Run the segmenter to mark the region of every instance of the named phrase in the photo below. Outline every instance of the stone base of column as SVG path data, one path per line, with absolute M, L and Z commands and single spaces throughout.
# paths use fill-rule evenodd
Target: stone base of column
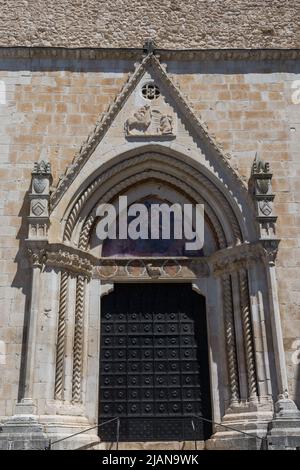
M 29 399 L 23 399 L 21 402 L 16 404 L 16 413 L 12 416 L 8 418 L 1 424 L 0 431 L 0 450 L 72 450 L 95 449 L 99 444 L 100 440 L 97 434 L 97 429 L 71 437 L 73 435 L 92 427 L 87 418 L 81 416 L 49 415 L 38 416 L 36 413 L 36 407 L 33 401 Z
M 36 414 L 36 407 L 33 401 L 29 398 L 21 399 L 21 402 L 17 403 L 15 409 L 15 414 L 7 419 L 1 426 L 2 430 L 0 434 L 0 450 L 44 450 L 47 445 L 47 440 L 43 430 L 43 426 L 38 422 L 38 418 Z
M 285 396 L 283 394 L 275 404 L 275 413 L 274 418 L 270 424 L 268 435 L 268 445 L 269 449 L 280 450 L 296 449 L 300 450 L 300 413 L 294 401 Z
M 255 397 L 251 399 L 243 401 L 232 401 L 226 410 L 226 415 L 224 416 L 231 415 L 235 415 L 240 416 L 243 414 L 263 412 L 268 412 L 273 414 L 274 408 L 272 397 L 267 396 L 265 397 L 258 397 L 260 398 Z
M 251 410 L 249 403 L 237 406 L 235 410 L 231 409 L 223 418 L 220 424 L 215 426 L 215 432 L 211 438 L 206 443 L 205 448 L 209 450 L 258 450 L 266 448 L 266 439 L 268 428 L 273 416 L 273 412 L 270 408 L 265 411 L 261 410 Z

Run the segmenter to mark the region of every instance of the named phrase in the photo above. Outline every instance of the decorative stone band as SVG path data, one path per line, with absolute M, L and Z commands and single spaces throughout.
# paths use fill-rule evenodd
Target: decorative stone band
M 131 258 L 120 258 L 116 259 L 102 258 L 93 269 L 93 277 L 105 280 L 112 278 L 116 281 L 129 280 L 150 280 L 154 278 L 167 279 L 177 278 L 187 280 L 194 280 L 200 277 L 208 277 L 210 272 L 209 266 L 206 260 L 202 258 L 144 258 L 135 259 Z
M 93 264 L 90 259 L 86 256 L 82 255 L 79 251 L 76 253 L 69 251 L 60 249 L 56 251 L 47 252 L 46 265 L 55 267 L 60 269 L 69 271 L 70 273 L 77 274 L 81 274 L 89 278 L 91 277 L 93 268 Z
M 181 277 L 192 280 L 198 277 L 207 277 L 211 272 L 216 277 L 237 271 L 259 261 L 271 263 L 275 262 L 280 239 L 265 239 L 252 244 L 246 243 L 221 250 L 209 257 L 162 257 L 158 258 L 144 257 L 134 258 L 130 257 L 124 258 L 97 258 L 76 248 L 62 244 L 35 243 L 28 246 L 28 253 L 33 266 L 40 266 L 45 265 L 54 267 L 76 275 L 81 274 L 89 278 L 93 277 L 102 279 L 115 278 L 113 279 L 135 278 L 146 279 L 153 276 L 162 278 Z
M 99 60 L 103 59 L 126 60 L 130 60 L 134 61 L 139 60 L 143 52 L 143 48 L 72 48 L 46 47 L 0 47 L 0 58 L 29 58 L 27 59 L 38 58 L 69 59 L 84 60 Z M 160 56 L 161 60 L 173 60 L 194 61 L 213 60 L 217 61 L 222 60 L 294 60 L 300 58 L 300 49 L 286 49 L 282 48 L 278 49 L 232 49 L 228 48 L 224 49 L 177 49 L 171 50 L 155 48 L 154 52 Z

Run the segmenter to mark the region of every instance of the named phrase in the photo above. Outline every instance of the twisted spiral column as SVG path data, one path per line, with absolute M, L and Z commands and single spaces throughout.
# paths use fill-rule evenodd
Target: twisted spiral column
M 85 290 L 85 278 L 82 274 L 77 277 L 76 294 L 75 319 L 74 341 L 73 352 L 73 363 L 72 386 L 72 401 L 75 403 L 81 403 L 81 391 L 82 371 L 83 349 L 83 338 L 84 312 Z
M 254 399 L 258 396 L 256 368 L 254 347 L 253 338 L 253 332 L 251 318 L 250 305 L 250 301 L 248 285 L 248 278 L 246 269 L 242 269 L 239 273 L 240 293 L 241 310 L 244 339 L 246 358 L 247 373 L 248 391 L 248 395 L 250 399 Z
M 239 381 L 236 348 L 234 317 L 232 295 L 231 279 L 230 275 L 222 275 L 223 301 L 225 317 L 225 328 L 226 344 L 228 367 L 229 378 L 230 394 L 230 404 L 238 403 L 240 398 Z
M 63 400 L 63 390 L 64 368 L 65 344 L 65 331 L 66 311 L 67 307 L 68 287 L 68 280 L 69 276 L 68 272 L 64 271 L 61 273 L 60 294 L 59 304 L 58 325 L 57 334 L 56 357 L 55 384 L 55 399 L 59 400 Z

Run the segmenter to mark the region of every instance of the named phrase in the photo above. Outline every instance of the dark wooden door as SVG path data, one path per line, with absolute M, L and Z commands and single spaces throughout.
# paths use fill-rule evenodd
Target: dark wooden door
M 165 441 L 200 440 L 208 438 L 210 434 L 210 425 L 193 417 L 200 416 L 211 419 L 206 319 L 204 298 L 193 292 L 190 284 L 116 284 L 113 292 L 102 299 L 99 417 L 99 423 L 120 416 L 120 441 Z M 100 427 L 99 433 L 102 440 L 111 442 L 116 440 L 116 422 Z

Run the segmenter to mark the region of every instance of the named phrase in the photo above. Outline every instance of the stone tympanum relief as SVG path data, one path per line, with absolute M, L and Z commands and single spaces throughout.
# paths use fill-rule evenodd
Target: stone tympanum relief
M 151 137 L 162 136 L 175 137 L 174 127 L 175 127 L 175 116 L 170 114 L 165 114 L 160 110 L 147 104 L 134 111 L 132 115 L 125 122 L 125 133 L 127 137 L 134 136 L 144 136 Z

